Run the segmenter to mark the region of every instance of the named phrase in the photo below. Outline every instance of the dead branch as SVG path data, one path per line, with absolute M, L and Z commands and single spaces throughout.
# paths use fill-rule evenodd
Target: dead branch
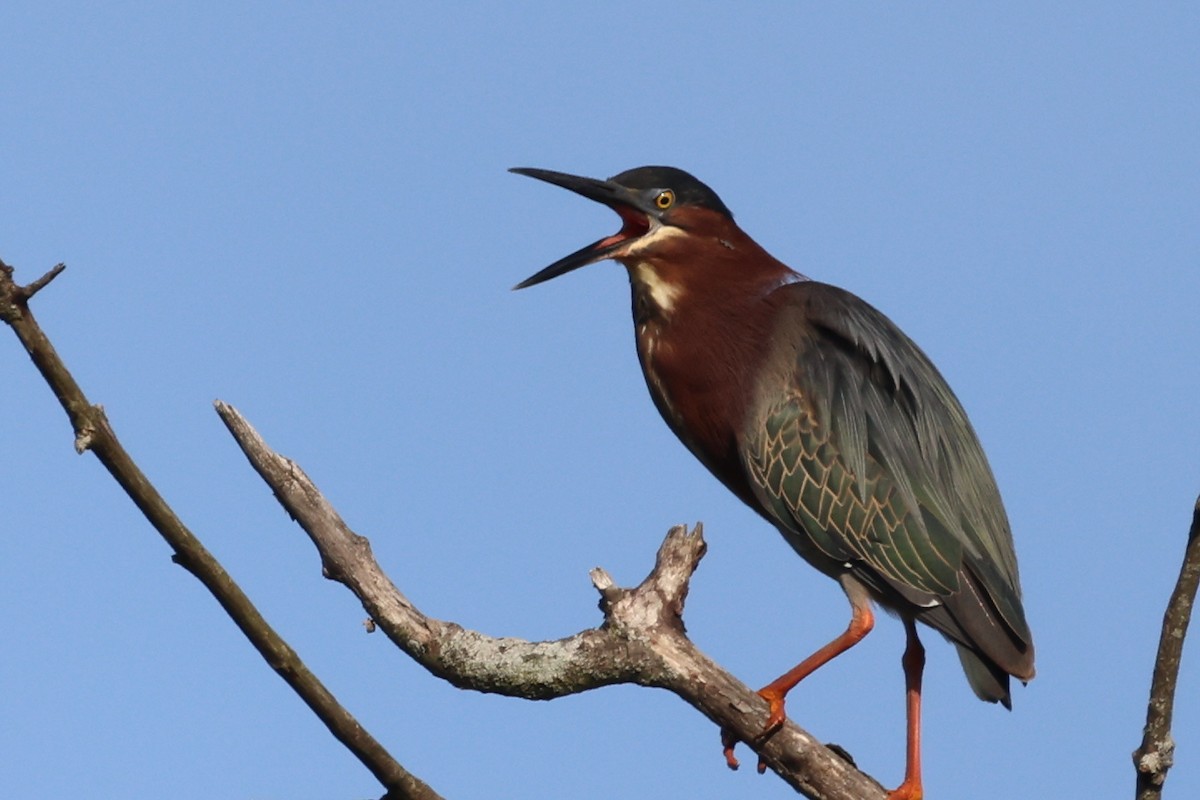
M 632 683 L 670 690 L 758 752 L 761 761 L 801 793 L 818 800 L 880 800 L 886 794 L 879 784 L 790 721 L 770 738 L 758 739 L 766 717 L 766 705 L 756 694 L 701 653 L 686 636 L 681 618 L 689 580 L 706 548 L 700 531 L 677 527 L 666 536 L 651 574 L 635 589 L 618 588 L 606 572 L 594 569 L 592 579 L 601 596 L 602 625 L 556 641 L 540 642 L 492 637 L 422 614 L 378 568 L 366 539 L 353 533 L 298 466 L 273 452 L 233 408 L 218 402 L 218 411 L 246 454 L 286 508 L 311 537 L 321 555 L 325 575 L 344 584 L 358 597 L 371 617 L 398 646 L 434 674 L 462 688 L 535 699 L 549 699 L 617 683 Z M 12 281 L 12 269 L 0 262 L 0 318 L 12 328 L 69 416 L 79 452 L 91 450 L 173 549 L 175 559 L 205 585 L 261 654 L 334 733 L 387 788 L 386 798 L 436 799 L 439 795 L 401 767 L 337 702 L 263 618 L 220 565 L 183 524 L 122 447 L 101 407 L 90 403 L 45 336 L 28 307 L 28 300 L 63 271 L 60 265 L 24 288 Z
M 435 791 L 404 769 L 357 721 L 316 678 L 290 646 L 271 627 L 221 565 L 182 522 L 121 445 L 101 406 L 90 403 L 28 308 L 28 300 L 64 269 L 62 263 L 26 287 L 14 283 L 12 268 L 0 261 L 0 318 L 12 328 L 66 412 L 74 429 L 76 451 L 82 453 L 90 449 L 174 551 L 173 560 L 193 574 L 213 595 L 262 656 L 334 734 L 386 787 L 388 798 L 411 800 L 441 800 Z
M 402 650 L 435 675 L 461 688 L 532 699 L 550 699 L 617 683 L 632 683 L 671 690 L 723 729 L 729 730 L 755 750 L 764 764 L 805 796 L 822 800 L 881 800 L 886 794 L 879 784 L 790 721 L 766 741 L 757 738 L 766 720 L 766 702 L 697 649 L 686 635 L 681 617 L 689 581 L 706 548 L 699 525 L 691 534 L 682 525 L 671 530 L 660 548 L 654 569 L 636 589 L 617 588 L 605 570 L 593 569 L 592 580 L 601 596 L 604 624 L 556 641 L 533 642 L 512 638 L 496 638 L 424 615 L 391 581 L 374 560 L 368 540 L 352 532 L 296 462 L 274 452 L 233 406 L 217 401 L 217 411 L 252 464 L 286 510 L 308 534 L 320 554 L 325 575 L 343 584 L 356 595 L 374 622 Z
M 1158 800 L 1169 769 L 1172 765 L 1175 744 L 1171 734 L 1174 700 L 1183 647 L 1200 578 L 1200 497 L 1195 506 L 1180 574 L 1165 611 L 1153 675 L 1147 712 L 1147 719 L 1141 744 L 1133 754 L 1137 777 L 1135 797 L 1139 800 Z

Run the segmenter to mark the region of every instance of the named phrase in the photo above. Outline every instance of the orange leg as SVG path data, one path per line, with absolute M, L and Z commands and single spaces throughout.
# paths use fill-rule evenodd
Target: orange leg
M 869 603 L 854 604 L 852 619 L 846 631 L 815 652 L 791 670 L 758 691 L 759 695 L 768 702 L 770 711 L 763 734 L 773 731 L 782 725 L 785 718 L 785 699 L 787 694 L 801 681 L 822 666 L 860 642 L 874 628 L 874 617 Z
M 769 703 L 769 716 L 760 737 L 766 737 L 782 725 L 785 719 L 785 697 L 800 681 L 834 658 L 852 647 L 864 638 L 874 628 L 874 618 L 869 599 L 864 596 L 860 597 L 856 593 L 850 597 L 852 606 L 852 619 L 846 631 L 815 652 L 795 667 L 758 691 L 759 695 Z M 737 740 L 729 731 L 722 731 L 722 742 L 727 763 L 732 770 L 738 768 L 738 762 L 733 753 Z M 759 772 L 763 771 L 765 765 L 759 763 Z
M 902 784 L 888 795 L 888 800 L 923 800 L 920 755 L 920 716 L 922 675 L 925 662 L 925 651 L 919 640 L 913 619 L 904 619 L 907 641 L 902 661 L 905 675 L 906 693 L 906 763 L 905 776 Z

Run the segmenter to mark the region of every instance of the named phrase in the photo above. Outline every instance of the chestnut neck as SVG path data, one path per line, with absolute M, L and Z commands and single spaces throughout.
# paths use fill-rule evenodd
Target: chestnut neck
M 638 354 L 649 391 L 664 420 L 695 456 L 739 497 L 756 507 L 740 466 L 740 440 L 759 367 L 768 355 L 776 310 L 767 297 L 780 286 L 804 278 L 766 252 L 727 217 L 698 208 L 705 215 L 703 231 L 684 229 L 684 234 L 661 238 L 654 247 L 622 260 L 630 275 Z

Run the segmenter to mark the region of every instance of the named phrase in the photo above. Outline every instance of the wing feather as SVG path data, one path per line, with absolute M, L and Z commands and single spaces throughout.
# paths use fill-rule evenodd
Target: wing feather
M 741 454 L 754 491 L 798 550 L 828 572 L 850 566 L 885 595 L 892 594 L 923 608 L 941 608 L 925 620 L 967 648 L 983 653 L 1013 675 L 1032 674 L 1032 641 L 1021 604 L 1018 572 L 1009 526 L 990 467 L 961 405 L 926 355 L 880 312 L 848 292 L 819 282 L 804 281 L 781 286 L 768 300 L 778 304 L 778 344 L 761 373 L 756 405 L 751 408 Z

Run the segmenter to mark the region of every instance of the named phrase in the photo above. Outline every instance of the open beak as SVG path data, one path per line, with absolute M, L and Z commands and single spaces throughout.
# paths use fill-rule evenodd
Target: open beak
M 623 226 L 617 233 L 599 240 L 557 261 L 516 285 L 513 289 L 521 289 L 541 283 L 589 264 L 616 256 L 624 245 L 645 235 L 650 231 L 652 222 L 657 216 L 656 210 L 649 208 L 640 193 L 611 181 L 604 181 L 547 170 L 532 168 L 512 168 L 510 172 L 538 179 L 567 189 L 611 208 L 622 218 Z

